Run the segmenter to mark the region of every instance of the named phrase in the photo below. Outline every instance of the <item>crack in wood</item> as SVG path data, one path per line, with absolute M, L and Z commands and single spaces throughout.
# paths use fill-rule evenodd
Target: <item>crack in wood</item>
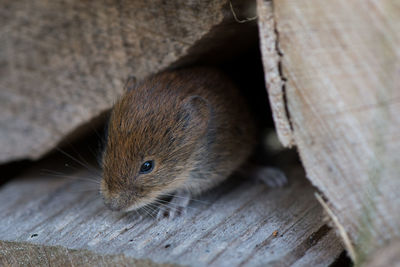
M 277 69 L 282 82 L 281 88 L 283 96 L 283 100 L 284 108 L 289 125 L 291 131 L 293 132 L 293 125 L 291 119 L 290 111 L 289 111 L 287 95 L 286 89 L 286 85 L 287 79 L 283 73 L 282 64 L 282 59 L 284 55 L 279 46 L 280 34 L 278 30 L 277 21 L 273 15 L 273 24 L 275 36 L 276 37 L 275 42 L 275 47 L 276 53 L 278 56 Z M 272 1 L 272 9 L 274 12 L 274 6 Z
M 323 224 L 317 231 L 313 232 L 301 243 L 294 249 L 290 252 L 282 257 L 279 261 L 275 262 L 274 261 L 274 265 L 283 266 L 290 266 L 300 258 L 305 255 L 308 250 L 312 247 L 316 245 L 322 238 L 328 235 L 328 233 L 333 229 L 326 224 Z

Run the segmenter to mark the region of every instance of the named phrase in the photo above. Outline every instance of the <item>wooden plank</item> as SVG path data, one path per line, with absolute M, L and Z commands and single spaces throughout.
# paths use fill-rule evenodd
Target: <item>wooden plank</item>
M 156 263 L 171 263 L 195 266 L 237 266 L 242 265 L 305 266 L 311 264 L 318 266 L 326 266 L 333 262 L 343 249 L 334 231 L 325 224 L 323 210 L 313 195 L 314 189 L 306 180 L 300 166 L 289 172 L 290 186 L 279 189 L 271 189 L 262 184 L 238 178 L 233 178 L 214 190 L 192 202 L 186 214 L 173 220 L 165 219 L 158 221 L 144 212 L 140 217 L 137 213 L 121 214 L 107 210 L 93 187 L 78 178 L 56 178 L 33 171 L 3 186 L 0 191 L 0 240 L 18 242 L 16 244 L 31 243 L 46 247 L 55 246 L 78 250 L 87 250 L 99 255 L 109 255 L 116 254 L 131 259 L 149 259 Z M 71 175 L 87 178 L 91 173 L 81 170 Z M 16 246 L 2 242 L 1 247 Z M 8 250 L 3 250 L 0 254 L 4 258 Z M 67 257 L 68 253 L 62 252 L 60 257 Z
M 85 124 L 91 121 L 110 108 L 123 91 L 124 84 L 129 76 L 135 76 L 138 80 L 169 67 L 179 67 L 206 59 L 208 54 L 214 61 L 234 54 L 256 40 L 256 22 L 241 24 L 235 21 L 227 0 L 204 1 L 124 0 L 89 1 L 73 0 L 49 1 L 45 0 L 1 0 L 0 5 L 0 103 L 2 110 L 0 117 L 0 163 L 26 158 L 37 159 L 54 148 L 61 141 L 78 135 L 88 128 Z M 233 1 L 233 3 L 237 16 L 244 17 L 255 16 L 252 1 Z M 222 44 L 230 45 L 221 49 Z
M 257 5 L 258 21 L 260 41 L 260 47 L 265 77 L 265 81 L 274 121 L 276 129 L 280 142 L 286 147 L 291 147 L 294 143 L 289 117 L 287 113 L 285 94 L 285 79 L 282 75 L 281 64 L 281 54 L 277 38 L 276 25 L 272 8 L 272 1 L 257 0 Z
M 400 79 L 400 6 L 394 1 L 344 1 L 313 1 L 276 0 L 272 2 L 276 27 L 270 31 L 277 36 L 278 55 L 281 66 L 281 79 L 286 81 L 281 89 L 288 118 L 292 128 L 291 134 L 298 149 L 308 177 L 321 191 L 328 201 L 327 206 L 336 222 L 351 255 L 358 263 L 362 263 L 366 256 L 393 238 L 400 236 L 400 199 L 399 195 L 400 183 L 399 175 L 400 171 Z M 269 33 L 260 36 L 266 41 Z M 269 5 L 264 1 L 258 1 L 260 5 Z
M 367 267 L 384 267 L 388 266 L 399 267 L 400 265 L 400 253 L 399 255 L 400 247 L 400 241 L 399 239 L 395 239 L 390 242 L 391 243 L 386 244 L 380 249 L 374 252 L 373 254 L 369 255 L 365 265 Z
M 178 265 L 166 264 L 159 264 L 152 262 L 149 260 L 139 260 L 128 258 L 122 255 L 101 255 L 85 250 L 76 250 L 68 249 L 58 246 L 46 246 L 17 242 L 8 242 L 0 241 L 0 266 L 57 266 L 70 267 L 77 266 L 126 266 L 149 267 L 170 267 Z

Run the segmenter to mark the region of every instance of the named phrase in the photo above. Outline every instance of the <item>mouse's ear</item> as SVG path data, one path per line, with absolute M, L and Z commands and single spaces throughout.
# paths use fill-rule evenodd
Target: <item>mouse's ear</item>
M 211 114 L 211 107 L 208 101 L 202 97 L 197 95 L 193 95 L 195 96 L 190 96 L 184 99 L 181 112 L 181 119 L 183 123 L 184 128 L 189 131 L 193 131 L 193 134 L 196 135 L 200 134 L 201 135 L 205 133 L 207 129 Z
M 124 91 L 128 92 L 135 88 L 137 81 L 136 77 L 134 76 L 129 76 L 124 86 Z

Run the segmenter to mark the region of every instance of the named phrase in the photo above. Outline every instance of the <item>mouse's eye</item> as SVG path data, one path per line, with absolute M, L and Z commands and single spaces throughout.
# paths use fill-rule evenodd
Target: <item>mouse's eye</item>
M 152 160 L 150 160 L 145 162 L 141 165 L 140 172 L 141 174 L 145 174 L 150 172 L 152 171 L 154 166 L 154 161 Z

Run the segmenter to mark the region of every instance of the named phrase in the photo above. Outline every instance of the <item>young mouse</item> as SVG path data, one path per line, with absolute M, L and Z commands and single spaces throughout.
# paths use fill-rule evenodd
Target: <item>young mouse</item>
M 139 83 L 130 86 L 125 94 L 116 103 L 112 110 L 108 128 L 108 137 L 102 160 L 103 172 L 101 191 L 106 206 L 115 211 L 132 211 L 151 203 L 164 195 L 174 195 L 168 206 L 160 209 L 159 215 L 174 216 L 178 206 L 184 208 L 190 201 L 191 196 L 199 194 L 223 181 L 235 171 L 239 169 L 249 157 L 258 141 L 256 124 L 246 104 L 235 85 L 224 75 L 214 68 L 196 68 L 164 72 L 153 76 Z M 255 170 L 255 176 L 263 177 L 270 175 L 270 169 Z M 281 177 L 276 179 L 271 185 L 280 185 L 286 179 Z

